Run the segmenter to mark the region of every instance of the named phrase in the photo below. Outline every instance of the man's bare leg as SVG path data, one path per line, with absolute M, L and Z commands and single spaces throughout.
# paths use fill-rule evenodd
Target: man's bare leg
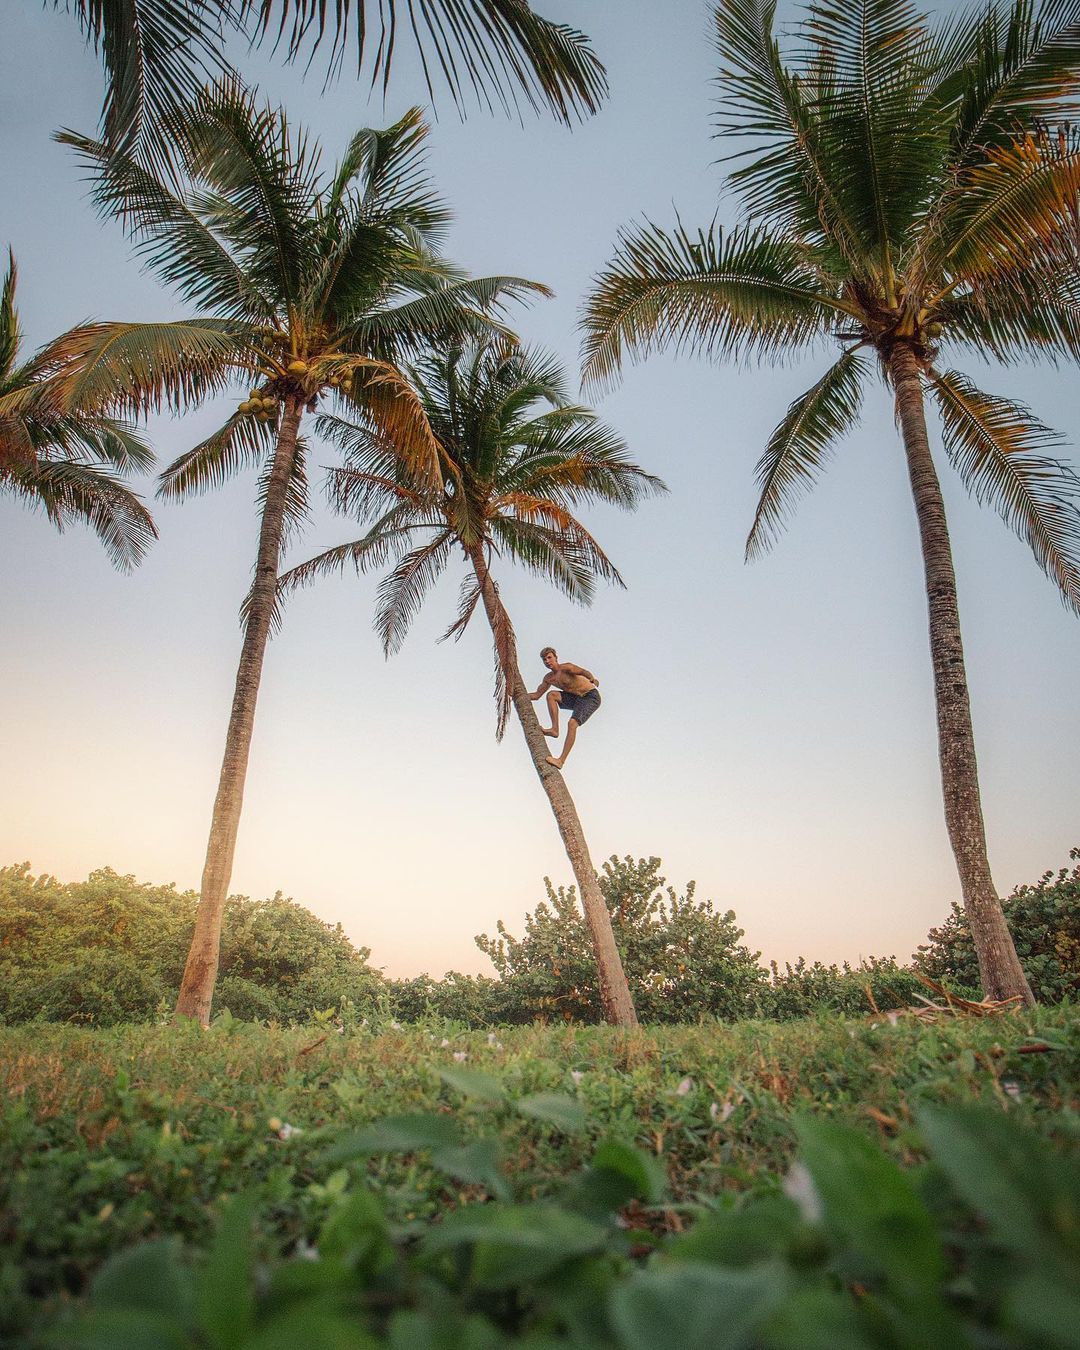
M 558 691 L 552 690 L 545 696 L 549 715 L 550 726 L 542 729 L 544 736 L 557 737 L 559 733 L 559 713 L 561 706 L 560 695 Z
M 575 742 L 578 726 L 576 718 L 571 717 L 567 727 L 566 739 L 560 756 L 556 758 L 548 755 L 547 762 L 561 769 Z

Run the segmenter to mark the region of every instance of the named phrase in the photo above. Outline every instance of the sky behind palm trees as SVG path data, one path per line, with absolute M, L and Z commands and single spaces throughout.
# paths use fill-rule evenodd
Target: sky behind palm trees
M 885 393 L 869 397 L 864 419 L 770 556 L 746 568 L 741 557 L 756 498 L 753 467 L 783 408 L 808 382 L 808 369 L 743 370 L 663 357 L 629 370 L 621 387 L 597 405 L 643 467 L 666 478 L 672 492 L 630 516 L 596 511 L 589 521 L 629 583 L 627 592 L 603 591 L 588 612 L 495 565 L 516 623 L 525 679 L 540 682 L 542 645 L 600 674 L 606 704 L 582 733 L 567 770 L 594 856 L 659 854 L 668 878 L 734 909 L 752 947 L 775 959 L 909 955 L 958 894 L 941 808 L 921 563 L 902 454 Z M 434 644 L 456 611 L 452 578 L 426 608 L 401 654 L 384 664 L 371 625 L 375 580 L 345 578 L 296 595 L 268 654 L 232 890 L 261 898 L 279 888 L 346 930 L 393 974 L 489 969 L 471 938 L 504 917 L 513 932 L 543 894 L 542 875 L 567 883 L 570 872 L 515 726 L 495 745 L 489 634 L 477 623 L 456 646 Z M 0 568 L 5 579 L 0 667 L 5 706 L 0 804 L 0 862 L 23 860 L 68 880 L 104 864 L 147 880 L 197 888 L 257 526 L 251 477 L 182 507 L 156 506 L 161 539 L 134 577 L 116 575 L 94 538 L 75 528 L 58 538 L 42 518 L 0 500 Z M 706 5 L 689 0 L 658 10 L 646 0 L 545 0 L 540 12 L 585 28 L 609 69 L 613 96 L 599 116 L 576 130 L 442 111 L 430 144 L 432 177 L 457 214 L 446 252 L 475 274 L 514 273 L 553 285 L 558 297 L 515 316 L 523 337 L 548 344 L 576 370 L 578 305 L 590 277 L 609 259 L 617 227 L 645 213 L 662 224 L 732 218 L 710 129 L 712 60 Z M 976 507 L 944 464 L 992 866 L 1001 892 L 1063 864 L 1079 842 L 1080 630 L 1026 550 L 990 511 Z M 83 318 L 178 318 L 179 305 L 131 262 L 119 228 L 95 219 L 71 153 L 49 140 L 55 126 L 94 130 L 102 76 L 69 19 L 30 7 L 5 17 L 0 86 L 6 237 L 20 262 L 20 314 L 29 349 Z M 386 106 L 346 78 L 323 93 L 320 68 L 308 75 L 235 51 L 236 62 L 335 156 L 359 125 L 385 126 L 424 94 L 417 72 L 402 62 Z M 1080 446 L 1076 372 L 1019 368 L 977 376 L 987 389 L 1022 399 Z M 163 465 L 221 422 L 220 407 L 149 426 Z M 321 509 L 285 566 L 350 536 L 350 526 Z

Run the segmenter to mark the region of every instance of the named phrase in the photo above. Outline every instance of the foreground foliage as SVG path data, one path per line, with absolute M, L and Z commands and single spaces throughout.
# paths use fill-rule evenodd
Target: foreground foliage
M 979 1022 L 845 1021 L 639 1031 L 522 1029 L 488 1037 L 447 1027 L 321 1037 L 312 1031 L 275 1034 L 225 1021 L 206 1034 L 189 1027 L 94 1032 L 40 1028 L 1 1033 L 0 1197 L 2 1332 L 12 1345 L 174 1347 L 575 1345 L 579 1347 L 730 1346 L 1074 1345 L 1080 1214 L 1076 1118 L 1080 1030 L 1066 1014 L 1041 1012 Z

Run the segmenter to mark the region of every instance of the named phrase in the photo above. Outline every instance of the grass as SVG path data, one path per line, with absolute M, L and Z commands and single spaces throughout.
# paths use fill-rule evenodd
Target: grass
M 929 1026 L 912 1018 L 821 1018 L 786 1024 L 750 1023 L 642 1029 L 629 1033 L 573 1026 L 514 1028 L 487 1034 L 439 1024 L 401 1029 L 274 1029 L 226 1021 L 210 1029 L 137 1026 L 99 1031 L 47 1025 L 0 1029 L 0 1302 L 0 1335 L 14 1336 L 44 1307 L 47 1313 L 82 1293 L 91 1274 L 111 1252 L 144 1238 L 176 1233 L 197 1247 L 209 1243 L 224 1196 L 256 1187 L 271 1219 L 261 1241 L 279 1253 L 311 1239 L 342 1185 L 341 1138 L 383 1117 L 422 1112 L 456 1118 L 467 1139 L 498 1136 L 503 1174 L 521 1199 L 549 1195 L 591 1158 L 600 1140 L 615 1137 L 653 1154 L 667 1175 L 667 1197 L 648 1222 L 668 1232 L 682 1230 L 693 1211 L 741 1192 L 775 1190 L 795 1150 L 795 1122 L 804 1115 L 828 1116 L 873 1135 L 902 1167 L 916 1166 L 925 1154 L 912 1112 L 921 1103 L 989 1102 L 1071 1152 L 1080 1140 L 1080 1024 L 1068 1008 L 979 1020 L 956 1019 Z M 419 1228 L 491 1190 L 476 1182 L 453 1180 L 422 1152 L 373 1155 L 358 1163 L 391 1222 Z

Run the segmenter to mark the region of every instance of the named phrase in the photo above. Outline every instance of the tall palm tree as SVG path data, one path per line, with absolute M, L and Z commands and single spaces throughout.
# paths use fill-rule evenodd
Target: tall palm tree
M 905 0 L 823 0 L 811 9 L 797 54 L 785 66 L 774 34 L 772 0 L 724 0 L 714 11 L 721 63 L 719 136 L 752 138 L 730 178 L 750 218 L 741 229 L 667 232 L 648 222 L 622 232 L 614 259 L 596 281 L 584 318 L 586 379 L 603 382 L 620 370 L 624 354 L 687 347 L 711 356 L 776 360 L 833 341 L 841 348 L 835 364 L 787 410 L 758 465 L 761 494 L 746 550 L 750 558 L 771 545 L 800 493 L 812 485 L 841 435 L 856 424 L 865 385 L 876 368 L 892 391 L 919 527 L 926 584 L 946 819 L 987 995 L 1032 998 L 1004 919 L 988 863 L 949 535 L 925 418 L 924 397 L 931 393 L 941 415 L 945 451 L 970 492 L 991 504 L 1030 546 L 1071 609 L 1080 609 L 1080 482 L 1073 470 L 1047 453 L 1059 439 L 1022 405 L 978 389 L 966 375 L 938 365 L 941 353 L 962 348 L 1003 361 L 1080 355 L 1080 271 L 1076 265 L 1080 143 L 1047 127 L 1076 112 L 1080 87 L 1080 3 L 1076 0 L 982 4 L 937 30 Z
M 348 44 L 353 43 L 359 72 L 369 67 L 372 84 L 387 85 L 402 26 L 411 32 L 432 103 L 441 84 L 461 113 L 471 99 L 488 107 L 548 109 L 566 124 L 595 112 L 607 91 L 605 72 L 582 33 L 537 16 L 525 0 L 426 0 L 420 7 L 394 0 L 254 0 L 51 0 L 53 8 L 71 13 L 105 66 L 108 84 L 101 122 L 103 140 L 116 152 L 145 154 L 159 169 L 171 160 L 166 129 L 178 106 L 191 101 L 202 84 L 232 73 L 221 48 L 230 31 L 282 46 L 290 60 L 329 43 L 331 72 L 342 65 Z
M 0 493 L 9 493 L 42 510 L 57 529 L 79 520 L 95 531 L 115 565 L 123 571 L 134 567 L 157 534 L 153 521 L 139 497 L 125 486 L 119 475 L 132 471 L 146 471 L 153 466 L 153 453 L 130 426 L 105 415 L 97 401 L 72 403 L 50 349 L 20 364 L 21 335 L 15 303 L 17 268 L 11 253 L 0 296 Z
M 345 463 L 330 476 L 331 498 L 338 509 L 373 523 L 363 538 L 327 551 L 285 574 L 283 589 L 353 566 L 360 572 L 395 563 L 381 584 L 375 624 L 387 655 L 399 646 L 427 591 L 460 548 L 467 566 L 458 616 L 446 636 L 460 636 L 480 602 L 493 633 L 496 665 L 497 735 L 501 739 L 511 705 L 517 714 L 533 764 L 550 803 L 577 882 L 596 957 L 603 1006 L 609 1023 L 636 1024 L 634 1007 L 578 814 L 562 774 L 548 762 L 548 748 L 519 668 L 513 627 L 491 572 L 492 557 L 501 555 L 554 585 L 575 602 L 590 603 L 597 577 L 621 585 L 621 578 L 598 543 L 574 514 L 579 505 L 600 499 L 631 510 L 649 493 L 666 490 L 661 482 L 628 461 L 623 443 L 585 408 L 568 403 L 559 366 L 542 353 L 523 351 L 505 337 L 448 348 L 410 368 L 438 445 L 443 471 L 435 494 L 370 422 L 321 417 L 318 430 L 341 447 Z
M 103 212 L 120 214 L 138 243 L 144 261 L 189 302 L 212 311 L 210 317 L 166 325 L 95 324 L 74 331 L 63 340 L 73 397 L 90 390 L 133 412 L 157 405 L 191 406 L 242 374 L 255 386 L 221 428 L 163 471 L 159 496 L 176 500 L 215 486 L 246 466 L 259 468 L 260 531 L 254 577 L 243 611 L 244 636 L 204 868 L 196 927 L 176 1010 L 207 1022 L 216 978 L 223 909 L 230 880 L 265 647 L 274 621 L 280 557 L 287 531 L 303 522 L 307 512 L 307 452 L 302 421 L 327 396 L 364 411 L 422 479 L 438 482 L 438 451 L 420 404 L 398 365 L 445 333 L 487 332 L 500 299 L 544 288 L 511 278 L 465 279 L 433 250 L 450 215 L 431 188 L 422 163 L 427 127 L 416 109 L 385 131 L 359 130 L 331 174 L 321 172 L 318 149 L 290 129 L 281 110 L 259 109 L 250 94 L 231 84 L 206 92 L 173 128 L 187 189 L 176 193 L 128 156 L 112 156 L 105 145 L 69 135 L 95 173 L 95 193 Z

